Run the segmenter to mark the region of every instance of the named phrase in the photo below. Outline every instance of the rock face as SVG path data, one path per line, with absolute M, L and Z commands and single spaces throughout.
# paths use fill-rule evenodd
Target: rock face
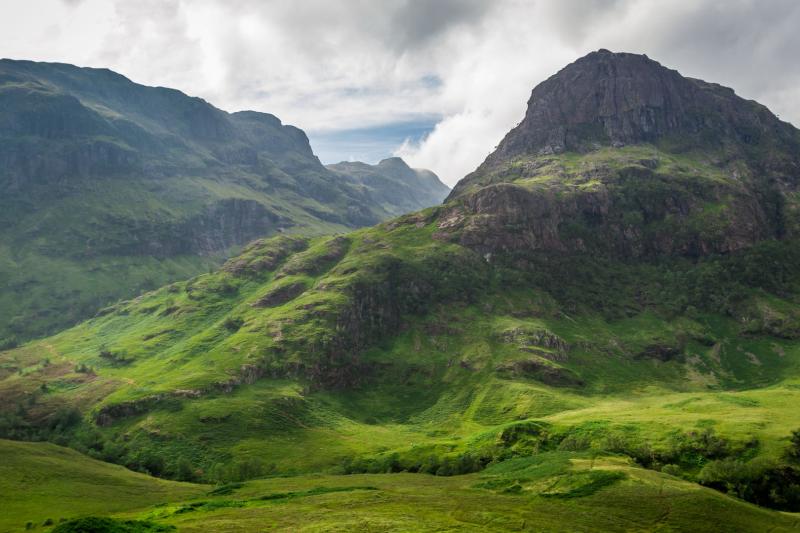
M 731 89 L 699 80 L 686 78 L 643 55 L 620 53 L 599 50 L 579 59 L 536 87 L 532 92 L 524 120 L 506 136 L 486 163 L 507 159 L 519 154 L 545 154 L 587 150 L 603 145 L 620 146 L 643 143 L 655 143 L 669 137 L 686 146 L 698 143 L 705 145 L 757 145 L 766 139 L 787 147 L 797 146 L 796 130 L 790 125 L 781 121 L 762 105 L 741 99 Z
M 412 169 L 399 156 L 381 160 L 376 166 L 360 162 L 342 162 L 327 166 L 328 169 L 345 177 L 367 190 L 373 199 L 381 205 L 390 206 L 394 204 L 398 214 L 438 204 L 447 196 L 450 190 L 432 171 L 424 169 Z
M 609 253 L 631 257 L 670 255 L 698 256 L 737 251 L 764 239 L 797 234 L 797 192 L 800 181 L 800 132 L 759 104 L 739 98 L 731 89 L 680 75 L 645 56 L 600 50 L 576 61 L 533 89 L 524 120 L 512 130 L 479 168 L 460 182 L 450 195 L 436 237 L 466 245 L 483 253 L 543 251 Z
M 595 191 L 572 194 L 560 194 L 554 191 L 533 191 L 514 184 L 498 184 L 485 187 L 463 198 L 462 202 L 447 209 L 435 237 L 464 245 L 485 254 L 520 251 L 527 252 L 599 252 L 635 258 L 669 255 L 697 257 L 714 253 L 729 253 L 746 248 L 773 235 L 768 215 L 756 197 L 741 191 L 722 188 L 693 196 L 676 191 L 652 198 L 645 194 L 625 197 L 618 185 L 604 186 Z M 701 225 L 707 203 L 728 203 L 719 218 L 714 219 L 719 225 Z

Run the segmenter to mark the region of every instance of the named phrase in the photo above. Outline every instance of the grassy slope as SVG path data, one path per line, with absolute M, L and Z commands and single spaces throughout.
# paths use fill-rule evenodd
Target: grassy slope
M 136 516 L 154 519 L 178 526 L 181 531 L 240 531 L 257 530 L 266 527 L 281 531 L 357 530 L 362 531 L 513 531 L 517 530 L 560 531 L 698 530 L 709 531 L 753 531 L 768 527 L 778 531 L 790 531 L 799 525 L 798 517 L 764 510 L 667 476 L 634 468 L 619 460 L 569 458 L 562 453 L 551 456 L 513 461 L 477 474 L 445 478 L 414 474 L 301 477 L 250 482 L 230 496 L 198 510 L 188 511 L 185 506 L 172 506 Z
M 481 531 L 510 530 L 564 531 L 696 530 L 711 531 L 790 531 L 800 526 L 800 517 L 764 510 L 669 476 L 636 468 L 625 460 L 559 452 L 508 461 L 476 474 L 446 478 L 419 474 L 318 475 L 250 481 L 229 491 L 208 492 L 208 487 L 162 481 L 89 459 L 54 445 L 0 441 L 3 461 L 0 491 L 3 495 L 2 531 L 22 531 L 29 520 L 39 526 L 48 518 L 58 519 L 102 513 L 128 519 L 143 519 L 176 526 L 182 531 L 261 531 L 265 528 L 280 531 L 356 530 L 371 531 L 469 530 Z
M 539 418 L 565 428 L 606 421 L 609 431 L 633 425 L 638 437 L 656 444 L 675 431 L 711 427 L 738 441 L 759 438 L 762 453 L 777 456 L 784 450 L 789 432 L 800 424 L 794 409 L 800 350 L 795 342 L 767 336 L 741 336 L 732 320 L 710 314 L 670 319 L 648 311 L 626 318 L 610 319 L 595 315 L 564 316 L 545 293 L 491 292 L 479 303 L 443 305 L 423 317 L 409 317 L 404 331 L 362 354 L 361 360 L 377 370 L 370 385 L 344 390 L 310 392 L 301 380 L 265 378 L 225 394 L 211 390 L 198 400 L 178 398 L 152 406 L 145 415 L 124 418 L 101 431 L 110 439 L 140 433 L 199 444 L 192 459 L 206 469 L 218 461 L 257 456 L 285 471 L 308 472 L 337 465 L 343 458 L 400 451 L 413 454 L 470 449 L 478 435 L 496 433 L 505 423 Z M 43 414 L 67 401 L 95 414 L 101 408 L 179 390 L 203 390 L 222 380 L 220 376 L 235 376 L 242 364 L 255 364 L 275 346 L 275 327 L 284 337 L 316 335 L 323 325 L 302 321 L 310 302 L 333 305 L 344 296 L 334 291 L 312 290 L 283 305 L 270 308 L 252 307 L 253 302 L 279 285 L 304 277 L 295 275 L 265 282 L 219 273 L 168 287 L 116 307 L 116 311 L 49 339 L 4 354 L 6 373 L 0 391 L 9 398 L 24 390 L 37 398 L 28 412 Z M 503 339 L 504 332 L 517 330 L 548 331 L 571 346 L 567 360 L 551 364 L 584 380 L 584 386 L 554 386 L 529 375 L 500 371 L 504 365 L 531 358 L 529 351 Z M 353 233 L 350 256 L 328 274 L 304 280 L 311 286 L 334 283 L 356 258 L 359 243 L 369 242 L 385 228 Z M 645 346 L 687 337 L 683 359 L 664 362 L 635 356 Z M 398 254 L 429 230 L 413 226 L 387 232 Z M 119 365 L 99 356 L 103 349 L 134 362 Z M 96 376 L 74 372 L 79 362 L 95 368 Z M 285 353 L 286 359 L 302 361 L 309 353 Z M 224 324 L 232 317 L 239 321 L 238 331 L 230 331 Z
M 147 226 L 168 228 L 186 222 L 206 205 L 229 199 L 248 199 L 258 201 L 291 222 L 290 232 L 301 232 L 309 235 L 346 231 L 345 226 L 320 220 L 310 215 L 304 208 L 320 213 L 335 212 L 337 208 L 284 191 L 268 194 L 258 190 L 258 184 L 241 184 L 198 178 L 175 178 L 167 185 L 160 183 L 128 183 L 123 179 L 97 180 L 88 186 L 90 190 L 66 195 L 59 199 L 40 197 L 35 200 L 36 209 L 22 211 L 13 217 L 13 229 L 0 236 L 0 279 L 4 280 L 5 289 L 0 294 L 0 337 L 23 338 L 50 333 L 91 315 L 105 305 L 218 267 L 232 249 L 209 255 L 178 255 L 159 257 L 129 253 L 95 253 L 92 248 L 117 247 L 122 250 L 133 245 L 131 235 L 137 227 Z
M 156 504 L 189 499 L 207 491 L 204 486 L 161 480 L 130 471 L 122 467 L 93 460 L 72 450 L 46 443 L 25 443 L 0 440 L 0 500 L 2 504 L 0 515 L 0 532 L 23 530 L 28 521 L 40 526 L 48 517 L 56 522 L 60 519 L 99 513 L 105 514 L 144 508 Z

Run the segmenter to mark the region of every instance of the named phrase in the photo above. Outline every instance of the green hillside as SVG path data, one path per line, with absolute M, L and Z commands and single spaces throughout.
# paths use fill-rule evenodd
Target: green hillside
M 269 114 L 249 111 L 228 113 L 173 89 L 141 86 L 110 70 L 81 68 L 64 64 L 0 60 L 0 341 L 0 347 L 53 332 L 93 315 L 101 306 L 210 270 L 253 238 L 280 233 L 324 234 L 373 224 L 392 216 L 438 203 L 447 192 L 420 190 L 418 181 L 392 181 L 389 196 L 384 182 L 366 185 L 353 178 L 327 170 L 313 154 L 305 133 Z
M 732 460 L 782 464 L 791 431 L 800 427 L 794 403 L 800 396 L 800 348 L 792 338 L 797 318 L 793 300 L 758 287 L 737 283 L 735 307 L 747 320 L 714 309 L 730 292 L 725 276 L 753 262 L 755 269 L 781 259 L 793 243 L 772 243 L 729 258 L 669 265 L 608 263 L 580 282 L 586 263 L 556 264 L 540 285 L 514 270 L 490 264 L 468 249 L 432 239 L 438 209 L 342 237 L 307 239 L 282 237 L 254 243 L 219 272 L 169 286 L 106 310 L 103 315 L 54 337 L 3 354 L 0 393 L 7 408 L 3 426 L 8 437 L 56 439 L 101 458 L 169 477 L 226 481 L 273 473 L 407 470 L 446 474 L 482 468 L 482 464 L 538 450 L 591 450 L 626 454 L 655 469 L 671 465 L 694 480 L 709 462 Z M 548 293 L 549 279 L 574 279 L 568 294 Z M 596 285 L 597 276 L 611 277 L 625 271 L 629 286 Z M 685 280 L 699 276 L 709 280 L 695 296 Z M 659 294 L 674 294 L 679 300 L 642 304 Z M 797 273 L 775 292 L 795 286 Z M 667 271 L 677 278 L 664 287 Z
M 643 56 L 598 51 L 576 62 L 534 89 L 527 116 L 480 168 L 459 183 L 444 204 L 345 234 L 322 237 L 287 235 L 253 241 L 219 270 L 161 288 L 102 310 L 96 317 L 53 336 L 0 353 L 0 435 L 16 439 L 53 441 L 102 459 L 165 478 L 223 484 L 259 478 L 226 500 L 128 515 L 191 528 L 260 527 L 261 520 L 282 528 L 449 529 L 758 531 L 797 527 L 800 495 L 800 275 L 799 223 L 800 133 L 757 104 L 740 99 L 729 89 L 680 76 Z
M 499 531 L 534 529 L 538 531 L 588 531 L 670 530 L 745 531 L 766 528 L 777 532 L 797 529 L 800 518 L 758 508 L 667 475 L 646 471 L 618 458 L 597 457 L 579 453 L 551 452 L 532 458 L 510 460 L 477 474 L 449 477 L 403 474 L 319 475 L 267 479 L 216 487 L 162 481 L 99 462 L 50 444 L 0 441 L 3 504 L 0 531 L 49 530 L 51 522 L 58 531 L 78 531 L 89 522 L 88 515 L 111 515 L 118 525 L 130 524 L 131 531 L 168 531 L 171 526 L 183 531 L 261 531 L 266 527 L 276 531 L 363 530 L 402 531 L 436 530 Z
M 30 521 L 35 530 L 50 529 L 42 526 L 49 520 L 56 524 L 65 519 L 94 514 L 107 514 L 147 508 L 157 504 L 191 499 L 208 491 L 207 487 L 161 480 L 127 470 L 122 467 L 90 459 L 74 451 L 46 443 L 24 443 L 0 440 L 0 491 L 3 511 L 0 515 L 0 531 L 22 531 Z

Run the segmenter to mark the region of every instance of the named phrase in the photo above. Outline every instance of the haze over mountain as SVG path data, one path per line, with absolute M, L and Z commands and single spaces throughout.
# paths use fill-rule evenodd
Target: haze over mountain
M 342 162 L 325 166 L 330 170 L 353 180 L 368 189 L 373 196 L 385 209 L 395 211 L 395 214 L 403 214 L 417 209 L 422 205 L 431 205 L 442 202 L 450 192 L 450 188 L 443 184 L 435 174 L 429 170 L 423 169 L 411 169 L 400 157 L 393 157 L 382 160 L 376 166 L 360 162 Z
M 196 274 L 218 264 L 231 249 L 255 238 L 280 232 L 331 233 L 376 223 L 384 218 L 440 202 L 442 190 L 425 185 L 413 174 L 407 183 L 400 177 L 391 182 L 391 193 L 381 188 L 389 182 L 369 183 L 327 170 L 313 154 L 303 130 L 285 125 L 274 115 L 250 111 L 228 113 L 173 89 L 141 86 L 110 70 L 81 68 L 64 64 L 0 60 L 0 279 L 0 341 L 51 332 L 86 317 L 108 302 Z
M 800 418 L 795 406 L 800 399 L 800 221 L 800 131 L 725 87 L 684 77 L 643 56 L 600 50 L 572 63 L 533 90 L 525 118 L 475 172 L 464 178 L 443 204 L 343 235 L 319 237 L 282 236 L 254 241 L 218 271 L 173 284 L 107 308 L 99 316 L 52 337 L 0 354 L 0 429 L 7 438 L 53 440 L 102 459 L 161 476 L 194 481 L 230 482 L 269 474 L 414 472 L 444 476 L 473 473 L 426 499 L 430 514 L 405 498 L 419 478 L 405 473 L 374 487 L 366 476 L 338 491 L 378 491 L 380 518 L 359 507 L 369 526 L 405 528 L 408 510 L 423 529 L 469 526 L 504 529 L 539 523 L 544 530 L 763 529 L 789 530 L 798 526 L 796 516 L 765 509 L 800 510 Z M 274 517 L 262 502 L 290 496 L 257 496 L 250 484 L 239 493 L 247 514 L 227 499 L 147 516 L 200 527 L 248 516 Z M 367 191 L 388 179 L 385 167 L 406 169 L 391 159 L 376 166 L 334 164 Z M 499 497 L 513 503 L 470 514 L 476 491 L 481 499 Z M 760 509 L 698 487 L 697 482 L 760 505 Z M 354 494 L 335 501 L 359 505 L 371 496 Z M 312 513 L 302 525 L 321 528 L 325 519 Z M 298 478 L 304 492 L 319 478 Z

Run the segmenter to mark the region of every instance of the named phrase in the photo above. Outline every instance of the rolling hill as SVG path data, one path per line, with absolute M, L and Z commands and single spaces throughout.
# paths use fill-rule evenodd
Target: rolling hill
M 0 515 L 0 532 L 26 530 L 26 524 L 40 528 L 46 521 L 56 524 L 63 520 L 95 513 L 105 514 L 140 509 L 172 501 L 188 500 L 206 493 L 210 489 L 204 486 L 161 480 L 127 470 L 122 467 L 90 459 L 74 451 L 47 443 L 24 443 L 0 440 L 0 456 L 4 459 L 0 465 L 0 491 L 4 511 Z
M 173 89 L 141 86 L 112 71 L 61 64 L 0 60 L 0 329 L 0 346 L 50 333 L 88 317 L 105 304 L 216 268 L 227 255 L 254 238 L 283 232 L 313 234 L 339 232 L 373 224 L 388 217 L 438 203 L 445 194 L 436 176 L 426 176 L 433 188 L 420 188 L 420 180 L 371 183 L 327 170 L 313 154 L 305 133 L 269 114 L 249 111 L 228 113 Z
M 390 478 L 399 483 L 437 483 L 423 474 L 449 477 L 436 490 L 443 498 L 449 482 L 504 495 L 519 513 L 563 490 L 571 516 L 548 523 L 548 511 L 519 519 L 515 526 L 553 530 L 573 519 L 575 530 L 591 530 L 599 519 L 592 509 L 618 509 L 619 522 L 602 525 L 606 530 L 683 529 L 705 515 L 709 530 L 744 531 L 796 526 L 796 515 L 774 513 L 701 488 L 698 483 L 771 509 L 800 512 L 800 418 L 794 406 L 800 398 L 800 283 L 798 235 L 800 132 L 757 103 L 740 99 L 731 89 L 681 76 L 644 56 L 598 51 L 576 61 L 534 89 L 525 118 L 474 173 L 462 180 L 443 204 L 343 235 L 323 237 L 282 236 L 256 240 L 217 271 L 173 284 L 105 309 L 96 317 L 62 333 L 0 354 L 0 431 L 8 438 L 52 440 L 140 471 L 187 481 L 234 482 L 268 475 L 414 473 Z M 474 528 L 510 529 L 511 525 L 474 510 Z M 573 479 L 569 465 L 587 465 L 588 472 Z M 468 495 L 458 495 L 460 509 L 472 509 Z M 761 513 L 743 519 L 734 508 Z
M 0 441 L 0 453 L 14 460 L 1 466 L 3 494 L 14 495 L 4 501 L 0 531 L 47 530 L 49 522 L 57 525 L 55 533 L 95 531 L 142 532 L 161 531 L 262 531 L 266 527 L 276 531 L 308 531 L 352 529 L 394 531 L 444 530 L 493 531 L 523 530 L 534 527 L 539 531 L 616 531 L 668 529 L 672 530 L 743 531 L 767 528 L 778 533 L 797 529 L 798 517 L 761 509 L 683 480 L 632 466 L 616 458 L 576 458 L 564 453 L 549 453 L 539 457 L 513 460 L 490 468 L 478 474 L 448 477 L 401 474 L 324 475 L 280 477 L 214 487 L 163 481 L 92 460 L 50 444 Z M 521 474 L 529 486 L 520 491 L 513 483 Z M 113 518 L 93 519 L 92 514 L 112 514 Z

